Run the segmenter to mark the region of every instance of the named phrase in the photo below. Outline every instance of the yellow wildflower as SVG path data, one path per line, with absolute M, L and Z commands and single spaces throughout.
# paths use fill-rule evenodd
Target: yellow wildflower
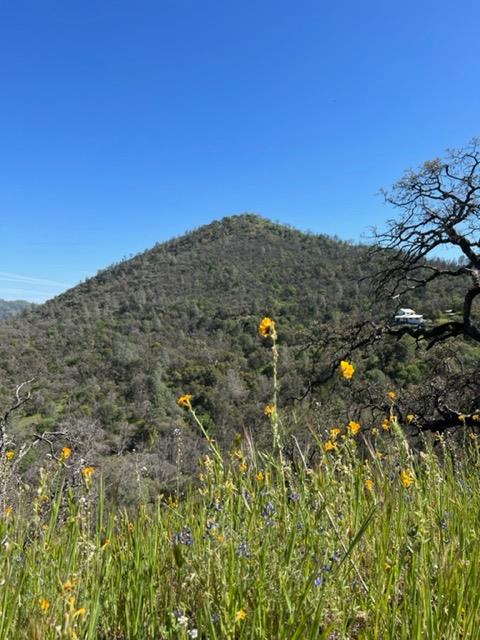
M 391 570 L 392 568 L 392 566 L 387 562 L 385 562 L 384 565 L 384 570 L 387 572 Z
M 70 591 L 74 588 L 74 584 L 69 580 L 67 580 L 63 585 L 63 590 L 66 591 Z
M 475 414 L 472 416 L 472 420 L 476 422 L 480 422 L 480 414 Z
M 338 436 L 341 432 L 341 429 L 337 427 L 333 427 L 335 428 L 331 428 L 329 432 L 331 437 L 332 441 L 335 441 Z
M 413 414 L 409 414 L 406 416 L 406 420 L 408 424 L 412 423 L 415 419 L 417 417 Z
M 414 482 L 414 477 L 412 471 L 408 469 L 406 470 L 402 470 L 400 475 L 401 481 L 403 485 L 405 488 L 409 488 Z
M 365 488 L 369 491 L 372 491 L 374 484 L 373 480 L 371 479 L 366 479 L 364 483 Z
M 239 469 L 241 473 L 245 473 L 247 471 L 248 467 L 247 463 L 244 461 L 242 461 L 239 466 Z
M 84 616 L 86 613 L 86 608 L 84 607 L 80 607 L 75 613 L 73 617 Z
M 240 609 L 240 610 L 236 612 L 235 617 L 235 622 L 244 621 L 247 616 L 247 614 L 245 610 L 244 609 Z
M 478 436 L 473 432 L 469 432 L 468 437 L 472 440 L 476 440 Z
M 95 471 L 94 467 L 90 466 L 89 466 L 82 468 L 81 472 L 85 481 L 89 481 L 93 475 Z
M 191 408 L 191 401 L 193 397 L 191 394 L 185 394 L 181 396 L 177 399 L 177 404 L 182 407 Z
M 361 427 L 359 423 L 354 421 L 350 421 L 347 426 L 349 433 L 353 436 L 354 436 L 360 431 Z
M 466 418 L 467 417 L 463 414 L 459 414 L 458 418 L 460 422 L 463 422 L 461 423 L 465 424 Z
M 383 421 L 382 425 L 382 429 L 386 431 L 390 430 L 391 425 L 391 421 L 390 418 L 385 418 Z
M 269 317 L 264 317 L 260 323 L 258 329 L 259 332 L 262 337 L 270 337 L 268 336 L 276 337 L 275 326 L 275 321 Z
M 46 613 L 50 607 L 50 603 L 48 599 L 44 598 L 41 598 L 39 601 L 39 605 L 42 612 Z
M 265 406 L 263 412 L 265 416 L 269 416 L 269 417 L 274 415 L 276 410 L 274 405 L 268 404 L 266 405 Z
M 256 475 L 256 480 L 259 482 L 263 482 L 265 479 L 264 473 L 262 471 L 258 471 Z
M 222 534 L 218 534 L 217 536 L 217 540 L 220 544 L 224 544 L 226 540 L 225 536 Z
M 332 440 L 328 440 L 323 444 L 323 448 L 325 452 L 329 452 L 335 450 L 337 447 L 336 442 L 335 444 Z
M 11 461 L 15 456 L 15 451 L 11 450 L 9 450 L 5 452 L 5 456 L 7 460 Z
M 4 513 L 5 517 L 9 517 L 12 513 L 13 511 L 13 507 L 11 506 L 6 506 L 4 510 Z
M 342 375 L 344 379 L 350 380 L 353 376 L 355 369 L 352 363 L 348 362 L 349 361 L 342 360 L 340 363 L 340 367 L 341 375 Z
M 63 447 L 62 450 L 60 458 L 62 461 L 66 461 L 67 460 L 71 457 L 72 453 L 72 449 L 69 447 Z
M 388 398 L 392 401 L 394 401 L 396 399 L 397 395 L 395 391 L 388 391 L 387 394 Z

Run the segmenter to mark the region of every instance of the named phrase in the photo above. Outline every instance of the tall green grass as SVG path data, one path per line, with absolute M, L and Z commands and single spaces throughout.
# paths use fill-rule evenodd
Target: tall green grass
M 105 513 L 101 488 L 97 499 L 91 498 L 97 479 L 90 480 L 80 494 L 52 484 L 44 477 L 42 490 L 35 501 L 3 515 L 0 524 L 0 638 L 165 639 L 209 638 L 213 639 L 246 638 L 270 639 L 345 638 L 451 639 L 480 637 L 480 548 L 478 542 L 480 510 L 480 469 L 475 447 L 458 462 L 442 461 L 430 451 L 409 463 L 413 482 L 407 489 L 402 482 L 402 442 L 398 442 L 383 459 L 366 462 L 356 452 L 356 437 L 348 437 L 311 469 L 300 464 L 296 469 L 264 454 L 248 455 L 238 448 L 224 464 L 213 456 L 200 462 L 200 483 L 180 498 L 160 498 L 155 506 L 141 506 L 135 516 L 120 512 Z
M 248 440 L 224 455 L 197 418 L 189 394 L 178 399 L 208 442 L 210 454 L 199 461 L 198 478 L 182 494 L 159 496 L 156 504 L 141 504 L 134 514 L 110 508 L 104 499 L 101 479 L 92 467 L 83 468 L 77 487 L 66 484 L 64 470 L 71 462 L 71 449 L 65 448 L 43 468 L 36 493 L 20 486 L 16 497 L 3 491 L 0 519 L 0 640 L 34 639 L 107 640 L 186 640 L 193 637 L 214 640 L 396 639 L 400 640 L 480 638 L 480 459 L 476 435 L 465 438 L 462 449 L 449 449 L 443 440 L 438 441 L 439 455 L 425 442 L 421 453 L 412 451 L 394 415 L 394 394 L 390 394 L 392 407 L 383 430 L 373 430 L 367 438 L 356 422 L 323 434 L 311 429 L 312 439 L 317 441 L 319 457 L 310 467 L 298 445 L 293 463 L 282 455 L 284 434 L 277 404 L 276 364 L 278 356 L 275 327 L 268 318 L 260 324 L 263 337 L 272 339 L 274 379 L 272 403 L 265 408 L 272 425 L 272 453 L 260 453 Z M 9 470 L 14 463 L 13 452 L 0 463 L 0 481 L 11 486 Z

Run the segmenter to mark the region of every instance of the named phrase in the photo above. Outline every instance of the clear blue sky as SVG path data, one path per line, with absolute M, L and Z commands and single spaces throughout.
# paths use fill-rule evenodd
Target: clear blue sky
M 392 214 L 376 193 L 399 178 L 404 169 L 441 154 L 446 147 L 461 146 L 480 131 L 480 4 L 475 0 L 332 1 L 192 0 L 80 1 L 16 0 L 0 6 L 0 224 L 2 244 L 0 255 L 0 298 L 42 301 L 115 261 L 185 231 L 230 214 L 249 211 L 302 228 L 358 240 L 370 225 L 380 225 Z

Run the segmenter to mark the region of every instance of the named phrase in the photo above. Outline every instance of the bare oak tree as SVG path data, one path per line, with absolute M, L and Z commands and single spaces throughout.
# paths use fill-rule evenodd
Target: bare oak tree
M 438 342 L 461 335 L 480 343 L 480 328 L 474 318 L 473 303 L 480 294 L 480 139 L 474 139 L 466 148 L 448 151 L 446 157 L 425 162 L 418 171 L 409 170 L 393 187 L 391 192 L 383 191 L 386 201 L 400 211 L 400 217 L 389 221 L 387 231 L 375 232 L 373 252 L 384 259 L 384 268 L 380 270 L 375 279 L 376 293 L 380 295 L 400 296 L 410 291 L 447 278 L 457 280 L 463 296 L 463 306 L 461 317 L 433 327 L 416 328 L 402 327 L 399 333 L 409 333 L 427 340 L 429 348 Z M 431 260 L 433 251 L 446 247 L 455 247 L 462 259 L 446 266 Z

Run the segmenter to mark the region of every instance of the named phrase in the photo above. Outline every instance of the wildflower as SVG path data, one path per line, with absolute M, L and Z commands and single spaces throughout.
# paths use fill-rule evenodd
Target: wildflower
M 239 469 L 241 473 L 245 473 L 247 471 L 248 467 L 247 463 L 244 461 L 243 460 L 239 466 Z
M 84 616 L 86 613 L 86 608 L 84 607 L 80 607 L 74 614 L 73 618 L 80 616 Z
M 240 610 L 236 612 L 235 617 L 235 622 L 244 621 L 247 616 L 247 614 L 245 610 L 244 609 L 240 609 Z
M 69 459 L 71 457 L 72 453 L 72 449 L 69 447 L 63 447 L 61 452 L 60 459 L 61 461 L 65 461 Z
M 480 422 L 480 414 L 475 414 L 472 416 L 472 420 L 476 422 Z
M 414 478 L 412 473 L 411 470 L 407 469 L 408 470 L 402 470 L 400 475 L 401 481 L 403 485 L 405 488 L 409 488 L 414 482 Z
M 461 423 L 465 425 L 466 417 L 464 414 L 459 414 L 458 418 Z
M 268 502 L 263 509 L 261 514 L 263 518 L 268 518 L 274 514 L 276 510 L 273 502 Z
M 74 587 L 73 583 L 69 580 L 67 580 L 63 585 L 63 590 L 66 591 L 71 591 Z
M 340 368 L 341 374 L 343 378 L 349 380 L 353 377 L 355 370 L 354 365 L 347 361 L 343 360 L 340 363 Z
M 257 482 L 262 482 L 265 480 L 265 476 L 263 472 L 262 471 L 258 471 L 260 472 L 257 472 L 255 477 L 256 477 Z
M 406 420 L 408 424 L 412 423 L 415 419 L 417 417 L 413 414 L 409 414 L 406 416 Z
M 190 630 L 187 633 L 188 636 L 193 639 L 197 639 L 198 637 L 198 629 L 195 628 Z
M 361 427 L 359 423 L 354 421 L 350 421 L 347 426 L 349 433 L 353 436 L 354 436 L 360 431 Z
M 111 540 L 108 538 L 107 538 L 101 547 L 102 550 L 106 549 L 107 547 L 111 545 Z
M 217 540 L 220 544 L 224 544 L 226 540 L 225 536 L 222 534 L 218 534 L 217 536 Z
M 331 437 L 331 441 L 335 441 L 338 436 L 341 433 L 341 429 L 337 427 L 333 427 L 335 428 L 331 428 L 329 432 Z
M 328 440 L 323 444 L 323 448 L 325 452 L 329 452 L 335 450 L 337 447 L 336 443 L 332 442 L 332 440 Z
M 264 415 L 269 417 L 274 415 L 276 411 L 275 407 L 274 405 L 266 404 L 263 411 Z
M 314 581 L 314 585 L 317 587 L 319 587 L 323 586 L 324 581 L 324 577 L 322 575 L 318 575 L 315 579 Z
M 385 418 L 383 421 L 382 425 L 382 429 L 386 431 L 390 430 L 391 426 L 391 422 L 390 418 Z
M 181 529 L 180 532 L 175 533 L 172 540 L 174 545 L 182 544 L 190 547 L 193 543 L 193 536 L 191 530 L 186 526 Z
M 132 522 L 128 522 L 127 527 L 127 528 L 129 532 L 133 532 L 134 530 L 134 524 Z
M 48 599 L 44 598 L 41 598 L 39 601 L 39 605 L 42 612 L 46 613 L 50 607 L 50 603 Z
M 5 456 L 7 460 L 11 461 L 15 456 L 15 451 L 11 450 L 9 450 L 5 452 Z
M 202 461 L 203 466 L 208 469 L 210 469 L 213 465 L 214 464 L 212 459 L 207 455 L 205 455 Z
M 11 506 L 6 506 L 4 510 L 4 513 L 5 517 L 9 517 L 12 513 L 13 511 L 13 507 Z
M 377 427 L 373 427 L 371 430 L 372 435 L 374 436 L 378 435 L 379 431 Z
M 469 432 L 468 437 L 472 440 L 476 440 L 478 436 L 473 432 Z
M 239 557 L 249 557 L 250 555 L 250 551 L 248 546 L 246 542 L 242 541 L 238 546 L 236 550 L 236 555 Z
M 300 494 L 294 491 L 293 491 L 288 494 L 288 501 L 291 502 L 299 502 L 300 500 Z
M 387 394 L 388 398 L 393 402 L 396 399 L 397 395 L 395 391 L 388 391 Z
M 183 614 L 184 615 L 180 615 L 177 619 L 178 624 L 185 627 L 189 624 L 188 623 L 189 620 L 187 616 Z
M 82 468 L 81 472 L 83 477 L 86 482 L 90 481 L 95 471 L 94 467 L 90 466 L 89 466 Z
M 366 479 L 364 483 L 365 488 L 369 491 L 372 491 L 374 484 L 373 480 L 371 479 Z
M 384 565 L 384 570 L 387 572 L 391 570 L 392 568 L 392 566 L 387 562 L 385 562 Z
M 275 321 L 269 317 L 264 317 L 260 323 L 258 329 L 259 332 L 262 337 L 267 337 L 271 336 L 274 337 L 276 336 L 275 327 Z
M 191 401 L 193 397 L 191 394 L 185 394 L 181 396 L 177 399 L 177 404 L 182 407 L 191 408 Z

